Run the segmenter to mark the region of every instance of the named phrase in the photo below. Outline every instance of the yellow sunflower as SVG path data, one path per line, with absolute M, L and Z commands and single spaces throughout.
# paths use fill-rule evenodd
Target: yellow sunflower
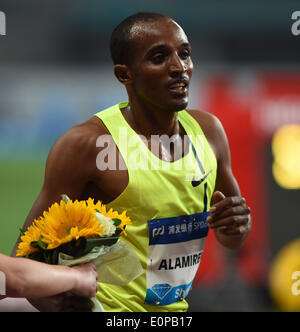
M 17 256 L 24 256 L 29 255 L 39 250 L 38 248 L 31 247 L 31 243 L 39 240 L 41 235 L 41 231 L 37 226 L 35 221 L 31 226 L 29 226 L 27 230 L 21 238 L 21 242 L 19 244 L 17 252 Z
M 90 198 L 86 201 L 73 201 L 63 194 L 65 197 L 59 203 L 54 203 L 48 210 L 44 212 L 42 217 L 36 219 L 21 238 L 22 241 L 19 245 L 17 253 L 18 256 L 24 256 L 29 255 L 39 250 L 38 247 L 32 246 L 33 242 L 38 242 L 44 246 L 48 250 L 54 249 L 63 244 L 71 242 L 73 240 L 77 240 L 81 237 L 91 238 L 104 236 L 103 232 L 104 228 L 98 221 L 95 215 L 97 210 L 106 217 L 113 219 L 118 219 L 122 222 L 116 227 L 121 229 L 126 234 L 124 230 L 125 226 L 131 224 L 131 220 L 126 214 L 126 210 L 120 214 L 112 209 L 106 212 L 106 206 L 99 201 L 95 204 L 93 199 Z
M 47 249 L 54 249 L 62 244 L 67 243 L 75 239 L 77 240 L 81 237 L 91 237 L 102 236 L 103 226 L 100 226 L 95 216 L 95 211 L 86 205 L 86 201 L 74 201 L 70 200 L 66 204 L 63 200 L 59 203 L 55 203 L 50 207 L 48 211 L 43 213 L 43 222 L 41 225 L 41 232 L 44 243 L 48 244 Z
M 120 215 L 116 210 L 115 212 L 112 208 L 107 211 L 106 210 L 106 206 L 99 201 L 96 203 L 94 203 L 94 199 L 90 198 L 87 201 L 87 206 L 94 210 L 98 210 L 100 213 L 106 217 L 113 219 L 118 219 L 122 222 L 116 227 L 123 230 L 125 234 L 124 227 L 128 225 L 132 224 L 130 217 L 126 216 L 127 210 L 124 210 Z

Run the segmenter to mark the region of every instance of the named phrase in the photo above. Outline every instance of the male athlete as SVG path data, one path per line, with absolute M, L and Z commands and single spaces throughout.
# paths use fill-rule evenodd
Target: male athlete
M 126 241 L 135 249 L 145 273 L 124 287 L 103 284 L 99 285 L 98 297 L 106 311 L 187 311 L 188 305 L 185 300 L 200 262 L 209 228 L 213 229 L 217 240 L 228 249 L 239 249 L 249 235 L 251 228 L 250 210 L 240 192 L 239 187 L 232 173 L 229 146 L 223 127 L 216 117 L 203 111 L 187 110 L 189 86 L 193 71 L 190 43 L 182 28 L 168 16 L 154 13 L 139 13 L 129 17 L 119 24 L 111 35 L 111 49 L 115 76 L 125 86 L 128 96 L 128 102 L 124 102 L 98 113 L 86 122 L 70 129 L 54 144 L 47 161 L 44 185 L 24 224 L 25 229 L 52 204 L 60 200 L 60 195 L 65 193 L 72 199 L 85 199 L 91 197 L 115 209 L 126 210 L 132 221 L 132 225 L 128 226 Z M 88 304 L 68 297 L 53 308 L 47 300 L 34 304 L 41 310 L 80 310 Z M 172 138 L 172 144 L 163 138 Z

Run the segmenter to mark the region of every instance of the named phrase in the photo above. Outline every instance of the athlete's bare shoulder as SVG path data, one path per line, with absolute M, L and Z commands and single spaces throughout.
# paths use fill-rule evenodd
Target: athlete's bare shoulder
M 108 134 L 107 130 L 101 121 L 95 117 L 93 117 L 85 122 L 77 125 L 71 128 L 62 135 L 54 144 L 49 153 L 46 165 L 46 174 L 51 174 L 51 181 L 53 177 L 53 172 L 58 179 L 58 173 L 67 174 L 71 175 L 76 173 L 76 177 L 85 175 L 89 178 L 95 174 L 96 168 L 95 160 L 99 149 L 96 145 L 98 137 L 104 134 Z
M 85 144 L 90 142 L 90 143 L 94 144 L 98 136 L 106 134 L 110 134 L 109 133 L 107 129 L 104 125 L 101 120 L 96 117 L 93 117 L 88 120 L 69 129 L 61 138 L 61 139 L 65 140 L 66 139 L 73 141 L 71 140 L 78 140 L 84 142 Z
M 204 133 L 214 152 L 218 160 L 224 151 L 228 150 L 228 143 L 226 134 L 222 124 L 220 120 L 214 115 L 208 112 L 201 110 L 196 110 L 186 110 L 199 124 Z
M 105 134 L 109 134 L 109 133 L 104 125 L 101 120 L 95 117 L 93 117 L 88 120 L 71 128 L 67 131 L 60 137 L 58 139 L 54 145 L 51 151 L 63 150 L 65 155 L 70 150 L 76 149 L 78 153 L 85 153 L 92 152 L 96 153 L 96 142 L 98 137 Z
M 219 129 L 222 125 L 218 118 L 214 115 L 208 112 L 202 110 L 198 110 L 192 109 L 194 110 L 187 110 L 189 114 L 193 116 L 193 117 L 200 125 L 203 131 L 207 131 L 209 135 L 211 131 L 213 132 Z

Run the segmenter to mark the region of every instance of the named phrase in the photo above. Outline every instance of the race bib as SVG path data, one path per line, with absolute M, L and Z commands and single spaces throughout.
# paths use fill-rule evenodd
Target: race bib
M 149 246 L 147 264 L 147 291 L 145 301 L 146 304 L 157 305 L 167 305 L 178 301 L 182 301 L 187 295 L 189 291 L 201 260 L 201 258 L 208 232 L 208 225 L 206 221 L 209 212 L 204 212 L 191 215 L 180 216 L 171 218 L 155 219 L 148 221 L 149 233 Z

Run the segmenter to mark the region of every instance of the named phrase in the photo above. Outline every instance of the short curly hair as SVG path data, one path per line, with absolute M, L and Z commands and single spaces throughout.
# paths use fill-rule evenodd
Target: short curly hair
M 128 17 L 121 22 L 113 31 L 111 35 L 110 42 L 110 50 L 112 59 L 114 64 L 128 64 L 131 57 L 132 53 L 130 49 L 130 44 L 131 30 L 134 25 L 139 22 L 144 22 L 155 21 L 163 19 L 170 19 L 170 17 L 166 15 L 160 13 L 150 12 L 139 12 Z

